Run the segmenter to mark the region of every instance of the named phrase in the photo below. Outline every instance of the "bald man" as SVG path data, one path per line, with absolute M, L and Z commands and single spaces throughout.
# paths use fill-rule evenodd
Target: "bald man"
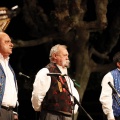
M 9 63 L 9 55 L 12 54 L 13 44 L 11 41 L 10 37 L 8 36 L 9 35 L 3 32 L 0 32 L 0 120 L 18 120 L 18 116 L 15 115 L 13 111 L 14 108 L 16 107 L 18 98 L 17 95 L 17 83 L 14 71 L 13 70 Z

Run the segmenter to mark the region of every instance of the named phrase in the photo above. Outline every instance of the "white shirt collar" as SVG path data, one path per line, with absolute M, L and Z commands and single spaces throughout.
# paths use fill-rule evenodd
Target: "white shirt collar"
M 9 58 L 8 56 L 5 60 L 4 58 L 2 54 L 0 52 L 0 62 L 6 60 L 7 61 L 9 61 L 10 56 Z
M 67 68 L 66 67 L 64 68 L 61 66 L 57 65 L 57 66 L 60 70 L 62 74 L 67 74 Z
M 120 70 L 120 68 L 116 68 L 118 69 L 119 72 Z

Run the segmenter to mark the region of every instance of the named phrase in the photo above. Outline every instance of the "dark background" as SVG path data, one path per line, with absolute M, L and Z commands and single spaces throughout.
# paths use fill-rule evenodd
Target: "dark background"
M 19 96 L 19 106 L 18 108 L 19 120 L 37 120 L 39 113 L 35 112 L 32 107 L 31 102 L 31 96 L 33 84 L 35 76 L 39 69 L 40 69 L 46 65 L 49 61 L 49 51 L 52 46 L 57 43 L 65 43 L 62 41 L 57 41 L 50 43 L 52 42 L 45 43 L 41 45 L 36 46 L 28 47 L 17 48 L 13 49 L 13 53 L 10 57 L 10 62 L 14 69 L 18 80 Z M 100 102 L 99 103 L 99 99 L 101 88 L 101 80 L 104 75 L 103 73 L 96 72 L 91 74 L 89 79 L 90 79 L 86 90 L 81 104 L 85 110 L 89 113 L 94 120 L 103 120 L 103 115 Z M 33 30 L 33 35 L 30 35 L 30 31 L 28 27 L 25 23 L 23 19 L 22 13 L 20 12 L 17 16 L 12 18 L 10 23 L 6 30 L 7 33 L 13 38 L 17 40 L 17 39 L 21 39 L 24 41 L 35 38 Z M 1 0 L 0 2 L 0 6 L 5 7 L 9 9 L 16 5 L 19 5 L 20 9 L 23 5 L 25 0 Z M 50 5 L 51 0 L 47 3 L 46 0 L 42 1 L 40 1 L 41 6 L 46 6 L 45 12 L 49 14 L 49 9 L 53 9 L 53 5 Z M 80 113 L 78 119 L 85 120 L 89 120 L 89 119 L 85 113 L 80 108 L 79 111 Z M 115 52 L 120 50 L 119 43 L 119 41 L 117 45 L 111 53 L 110 55 L 111 59 L 112 57 Z M 19 72 L 21 72 L 31 77 L 30 78 L 30 79 L 27 78 L 19 75 Z M 115 4 L 116 9 L 118 7 L 120 1 L 118 0 L 116 6 Z M 91 16 L 89 17 L 93 17 L 95 15 L 90 14 Z M 111 14 L 114 13 L 111 8 Z M 20 59 L 21 59 L 21 54 L 22 56 L 23 54 L 21 62 Z M 109 22 L 112 18 L 111 16 Z M 19 62 L 20 61 L 20 64 L 18 64 Z M 89 8 L 94 8 L 92 7 L 91 7 Z

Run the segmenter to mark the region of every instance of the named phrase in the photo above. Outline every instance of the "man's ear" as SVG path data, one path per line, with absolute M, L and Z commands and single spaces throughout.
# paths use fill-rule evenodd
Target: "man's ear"
M 118 68 L 120 68 L 120 62 L 115 63 L 117 64 Z
M 55 53 L 53 53 L 52 56 L 55 60 L 57 58 L 57 54 Z

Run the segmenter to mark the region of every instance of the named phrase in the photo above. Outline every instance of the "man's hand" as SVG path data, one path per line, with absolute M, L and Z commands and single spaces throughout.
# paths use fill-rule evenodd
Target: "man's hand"
M 18 120 L 18 114 L 14 114 L 14 120 Z

